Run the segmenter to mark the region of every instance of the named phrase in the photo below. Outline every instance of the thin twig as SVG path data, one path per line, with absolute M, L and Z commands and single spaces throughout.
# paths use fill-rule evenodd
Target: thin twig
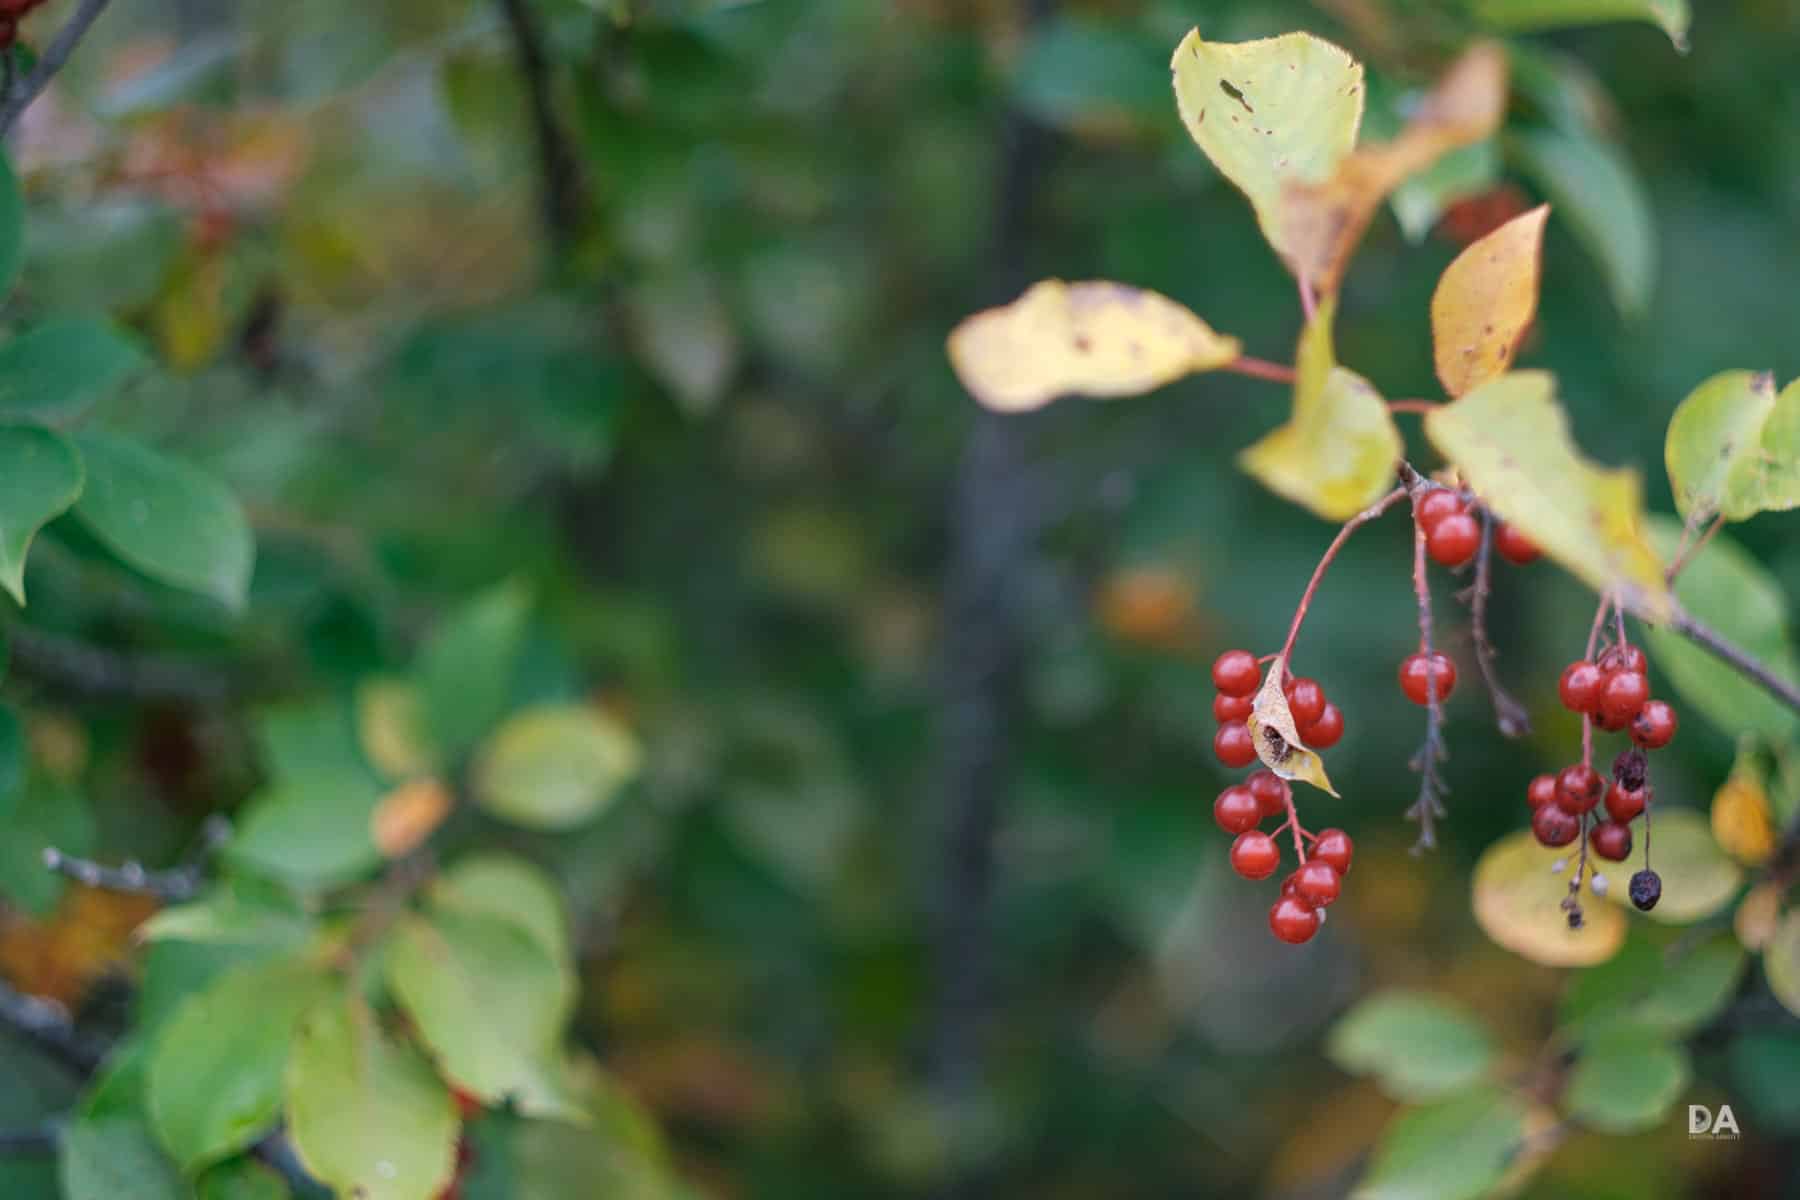
M 1440 407 L 1438 403 L 1421 399 L 1401 399 L 1388 402 L 1387 406 L 1389 413 L 1401 413 L 1426 414 Z
M 541 36 L 527 0 L 500 0 L 529 97 L 538 152 L 543 218 L 552 243 L 559 251 L 567 248 L 580 231 L 584 202 L 580 163 L 555 109 L 551 86 L 551 71 Z
M 63 67 L 84 35 L 107 6 L 110 0 L 81 0 L 77 10 L 43 50 L 34 69 L 14 88 L 9 87 L 0 105 L 0 138 L 9 133 L 25 110 L 47 85 L 52 77 Z
M 0 982 L 0 1023 L 12 1029 L 56 1060 L 84 1078 L 92 1074 L 104 1057 L 107 1047 L 102 1043 L 79 1032 L 66 1009 L 53 1001 L 19 992 Z
M 1684 610 L 1678 609 L 1668 627 L 1728 664 L 1795 711 L 1800 712 L 1800 687 L 1776 674 L 1765 664 Z
M 1496 668 L 1497 652 L 1488 633 L 1487 607 L 1491 592 L 1494 519 L 1484 508 L 1482 515 L 1482 536 L 1476 561 L 1473 584 L 1461 594 L 1470 606 L 1472 634 L 1478 665 L 1489 693 L 1498 728 L 1505 737 L 1518 738 L 1529 736 L 1531 729 L 1528 711 L 1500 683 Z
M 1443 713 L 1436 672 L 1432 669 L 1433 631 L 1429 582 L 1426 563 L 1426 533 L 1418 515 L 1422 498 L 1432 489 L 1414 476 L 1410 487 L 1414 516 L 1413 561 L 1413 582 L 1417 599 L 1420 636 L 1418 652 L 1426 657 L 1427 719 L 1424 741 L 1408 765 L 1420 775 L 1420 791 L 1417 799 L 1405 814 L 1419 824 L 1419 836 L 1411 851 L 1415 854 L 1435 847 L 1435 820 L 1447 815 L 1441 796 L 1449 791 L 1438 769 L 1438 763 L 1449 757 L 1442 734 Z
M 1288 365 L 1252 357 L 1241 355 L 1221 369 L 1256 378 L 1278 383 L 1289 384 L 1293 383 L 1297 376 L 1295 369 Z
M 1399 487 L 1384 496 L 1373 505 L 1353 517 L 1343 525 L 1320 559 L 1297 606 L 1284 644 L 1276 659 L 1285 670 L 1310 605 L 1327 570 L 1352 533 L 1363 525 L 1380 517 L 1409 494 L 1407 487 Z
M 211 857 L 230 838 L 231 826 L 225 817 L 214 815 L 203 826 L 200 841 L 192 855 L 178 867 L 152 872 L 133 859 L 116 866 L 107 866 L 91 860 L 68 855 L 54 847 L 46 847 L 42 857 L 46 869 L 93 888 L 122 893 L 148 896 L 169 903 L 191 899 L 199 892 L 206 879 L 206 869 Z
M 1691 521 L 1684 525 L 1681 542 L 1678 547 L 1675 557 L 1665 572 L 1665 580 L 1672 584 L 1681 572 L 1719 531 L 1726 521 L 1722 514 L 1715 518 L 1698 540 L 1690 543 L 1693 526 Z
M 1595 662 L 1599 636 L 1612 601 L 1610 592 L 1602 592 L 1586 644 L 1585 661 Z M 1594 721 L 1590 714 L 1582 716 L 1582 764 L 1592 766 Z

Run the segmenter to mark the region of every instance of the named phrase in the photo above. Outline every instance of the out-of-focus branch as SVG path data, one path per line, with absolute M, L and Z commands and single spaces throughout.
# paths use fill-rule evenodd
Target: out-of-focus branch
M 90 887 L 116 892 L 149 896 L 165 902 L 177 902 L 193 898 L 204 884 L 206 868 L 212 856 L 230 837 L 230 823 L 220 815 L 207 820 L 195 852 L 181 866 L 161 871 L 150 871 L 133 859 L 113 867 L 66 854 L 54 847 L 47 847 L 42 856 L 47 869 Z
M 82 38 L 111 0 L 82 0 L 75 12 L 43 50 L 34 69 L 22 80 L 10 80 L 4 97 L 0 97 L 0 137 L 10 132 L 24 111 L 43 90 L 52 78 L 66 63 Z
M 174 701 L 202 705 L 220 704 L 244 688 L 226 669 L 198 662 L 151 654 L 125 653 L 45 631 L 15 625 L 10 644 L 12 665 L 18 672 L 55 689 L 85 697 L 142 701 Z
M 9 1028 L 56 1060 L 82 1077 L 92 1074 L 104 1057 L 107 1046 L 76 1031 L 69 1013 L 60 1005 L 38 997 L 21 993 L 0 982 L 0 1025 Z
M 1500 683 L 1495 665 L 1497 654 L 1488 631 L 1488 602 L 1491 596 L 1492 562 L 1495 520 L 1485 509 L 1482 513 L 1482 535 L 1472 584 L 1460 596 L 1469 604 L 1471 615 L 1471 632 L 1479 667 L 1488 690 L 1499 730 L 1508 738 L 1523 738 L 1531 733 L 1529 713 Z
M 539 28 L 527 0 L 499 0 L 514 46 L 515 54 L 528 94 L 538 155 L 543 219 L 553 247 L 566 250 L 579 232 L 584 202 L 580 164 L 572 143 L 555 110 L 550 67 Z

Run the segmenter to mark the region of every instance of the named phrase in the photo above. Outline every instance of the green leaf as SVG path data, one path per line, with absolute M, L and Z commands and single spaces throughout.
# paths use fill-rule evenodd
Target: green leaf
M 1730 521 L 1742 521 L 1766 511 L 1783 511 L 1800 506 L 1800 379 L 1776 395 L 1772 375 L 1729 370 L 1709 378 L 1685 398 L 1671 418 L 1665 441 L 1665 460 L 1678 510 L 1696 525 L 1718 514 Z
M 42 526 L 74 504 L 83 487 L 83 464 L 73 448 L 60 434 L 36 426 L 0 426 L 0 583 L 22 607 L 26 602 L 23 579 L 26 560 L 33 538 Z
M 1383 1131 L 1366 1175 L 1352 1194 L 1353 1200 L 1471 1200 L 1488 1195 L 1506 1171 L 1523 1142 L 1526 1113 L 1522 1102 L 1499 1088 L 1483 1086 L 1428 1106 L 1403 1110 Z
M 291 957 L 228 970 L 186 1000 L 159 1034 L 148 1065 L 146 1099 L 155 1130 L 164 1147 L 189 1173 L 253 1144 L 275 1123 L 281 1109 L 284 1076 L 296 1027 L 302 1015 L 325 995 L 330 981 L 316 966 Z
M 1404 235 L 1414 243 L 1421 242 L 1450 207 L 1458 202 L 1484 193 L 1499 181 L 1501 168 L 1499 148 L 1495 140 L 1489 139 L 1448 152 L 1429 167 L 1407 179 L 1396 188 L 1390 199 L 1390 206 Z
M 1380 395 L 1366 379 L 1336 364 L 1331 338 L 1335 301 L 1327 297 L 1303 333 L 1298 348 L 1293 407 L 1289 421 L 1239 454 L 1240 467 L 1278 494 L 1329 520 L 1344 521 L 1376 501 L 1392 484 L 1404 444 Z
M 359 996 L 334 996 L 314 1007 L 301 1021 L 285 1080 L 288 1131 L 301 1160 L 309 1172 L 341 1195 L 366 1200 L 434 1200 L 454 1175 L 458 1119 L 454 1101 L 423 1055 L 409 1046 L 388 1040 Z
M 1414 1102 L 1438 1097 L 1477 1081 L 1487 1072 L 1495 1050 L 1486 1026 L 1460 1006 L 1444 998 L 1421 992 L 1390 990 L 1374 994 L 1357 1005 L 1331 1030 L 1326 1053 L 1343 1069 L 1353 1074 L 1372 1074 L 1384 1091 L 1398 1100 Z
M 474 794 L 481 806 L 496 817 L 527 828 L 548 831 L 567 830 L 593 817 L 638 773 L 640 756 L 637 741 L 629 731 L 602 711 L 587 705 L 544 705 L 524 710 L 507 721 L 483 748 L 474 768 Z
M 156 581 L 212 597 L 234 610 L 245 604 L 255 551 L 250 527 L 234 495 L 214 477 L 132 440 L 88 431 L 75 439 L 86 463 L 87 484 L 74 511 L 87 527 L 122 560 Z
M 95 820 L 87 798 L 67 785 L 34 773 L 23 785 L 0 797 L 0 826 L 6 833 L 0 840 L 0 892 L 15 905 L 39 916 L 51 912 L 64 891 L 65 879 L 44 868 L 44 850 L 53 847 L 73 856 L 85 856 L 92 852 L 95 836 Z
M 1800 908 L 1786 914 L 1764 950 L 1764 970 L 1772 993 L 1791 1012 L 1800 1017 Z
M 267 948 L 274 951 L 294 949 L 312 933 L 312 919 L 291 892 L 251 876 L 239 876 L 220 881 L 198 899 L 164 908 L 138 927 L 135 937 L 146 942 L 170 940 Z
M 23 197 L 13 165 L 10 152 L 0 149 L 0 298 L 10 292 L 17 279 L 23 258 L 24 240 L 24 206 Z
M 161 1153 L 142 1121 L 133 1116 L 120 1115 L 99 1119 L 81 1119 L 70 1124 L 59 1141 L 62 1200 L 184 1200 L 188 1192 L 174 1165 Z
M 106 323 L 84 318 L 56 318 L 44 322 L 0 346 L 0 416 L 32 418 L 60 422 L 79 415 L 147 363 L 147 355 L 136 340 Z
M 427 731 L 439 749 L 454 756 L 467 749 L 500 715 L 506 707 L 531 605 L 530 591 L 521 581 L 511 580 L 484 591 L 445 618 L 422 648 L 416 668 Z
M 1574 233 L 1602 268 L 1617 308 L 1627 316 L 1640 316 L 1648 306 L 1656 272 L 1656 248 L 1651 210 L 1635 172 L 1619 150 L 1603 141 L 1543 128 L 1507 138 L 1507 152 L 1552 201 L 1557 215 L 1570 223 Z
M 1168 75 L 1160 47 L 1123 25 L 1078 17 L 1056 18 L 1032 34 L 1019 59 L 1014 78 L 1014 92 L 1021 107 L 1046 124 L 1070 130 L 1115 133 L 1151 126 L 1166 114 Z
M 1277 253 L 1285 253 L 1281 196 L 1288 181 L 1323 182 L 1355 144 L 1365 101 L 1363 67 L 1341 48 L 1302 32 L 1237 44 L 1205 42 L 1195 28 L 1177 46 L 1171 64 L 1178 109 L 1188 131 L 1216 168 L 1249 198 L 1265 237 Z
M 1706 1024 L 1730 1001 L 1745 966 L 1745 952 L 1732 934 L 1724 932 L 1712 936 L 1674 960 L 1665 958 L 1665 947 L 1641 925 L 1632 932 L 1621 952 L 1609 961 L 1574 975 L 1559 1011 L 1559 1025 L 1579 1040 L 1615 1029 L 1633 1027 L 1671 1038 L 1683 1037 Z
M 1675 596 L 1690 615 L 1768 665 L 1778 675 L 1791 681 L 1800 680 L 1800 663 L 1787 629 L 1787 599 L 1779 584 L 1759 562 L 1730 537 L 1719 533 L 1687 561 L 1675 584 Z M 1651 626 L 1646 633 L 1650 654 L 1686 703 L 1731 737 L 1752 732 L 1780 742 L 1791 736 L 1798 722 L 1794 713 L 1740 673 L 1664 626 Z M 1681 539 L 1681 525 L 1666 518 L 1652 517 L 1649 526 L 1650 539 L 1660 553 L 1672 559 Z
M 1572 440 L 1566 415 L 1555 399 L 1553 377 L 1541 371 L 1518 371 L 1490 380 L 1452 403 L 1431 409 L 1423 423 L 1430 441 L 1500 518 L 1517 526 L 1563 567 L 1598 591 L 1612 590 L 1628 608 L 1651 620 L 1666 616 L 1671 608 L 1661 562 L 1644 536 L 1640 477 L 1632 469 L 1604 469 L 1582 456 Z
M 1686 1051 L 1653 1033 L 1637 1028 L 1603 1032 L 1589 1041 L 1578 1058 L 1562 1100 L 1569 1117 L 1607 1133 L 1632 1133 L 1652 1128 L 1665 1119 L 1689 1081 L 1689 1067 Z
M 1475 13 L 1481 22 L 1498 30 L 1522 32 L 1581 25 L 1638 20 L 1654 23 L 1666 33 L 1677 50 L 1685 52 L 1691 17 L 1689 0 L 1474 0 Z
M 196 1182 L 196 1200 L 287 1200 L 292 1194 L 284 1179 L 269 1167 L 251 1159 L 240 1159 L 218 1165 L 205 1172 Z
M 412 916 L 396 925 L 386 958 L 387 982 L 447 1079 L 492 1107 L 510 1101 L 527 1115 L 564 1116 L 572 1112 L 555 1067 L 563 1028 L 573 1004 L 575 981 L 564 960 L 546 950 L 529 931 L 510 921 L 479 913 L 437 910 L 428 918 Z
M 1647 915 L 1650 919 L 1669 924 L 1689 924 L 1716 913 L 1733 899 L 1743 880 L 1743 869 L 1718 846 L 1706 817 L 1690 809 L 1658 806 L 1653 813 L 1654 866 L 1662 880 L 1662 898 Z M 1620 907 L 1630 906 L 1627 888 L 1613 887 L 1606 897 Z
M 556 882 L 535 865 L 515 856 L 490 853 L 464 857 L 449 868 L 433 883 L 429 893 L 432 904 L 442 911 L 486 915 L 512 924 L 525 932 L 552 958 L 572 970 L 569 922 Z
M 335 699 L 278 705 L 261 712 L 258 719 L 259 740 L 267 760 L 268 773 L 277 781 L 290 776 L 317 775 L 323 773 L 368 773 L 371 786 L 376 782 L 360 750 L 355 722 L 348 707 Z
M 317 888 L 354 879 L 379 864 L 382 857 L 372 838 L 371 820 L 380 798 L 380 787 L 365 772 L 317 771 L 280 780 L 252 800 L 226 853 L 233 862 L 302 889 Z
M 1789 1131 L 1800 1129 L 1800 1088 L 1794 1087 L 1794 1080 L 1800 1077 L 1800 1036 L 1778 1032 L 1745 1032 L 1732 1036 L 1726 1052 L 1735 1093 L 1746 1096 L 1755 1109 L 1757 1127 Z

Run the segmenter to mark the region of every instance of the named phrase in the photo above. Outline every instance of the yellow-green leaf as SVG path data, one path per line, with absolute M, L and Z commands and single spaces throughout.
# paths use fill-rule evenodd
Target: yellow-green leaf
M 1423 423 L 1429 439 L 1499 517 L 1519 528 L 1554 559 L 1597 591 L 1611 590 L 1626 607 L 1648 620 L 1665 620 L 1674 608 L 1659 559 L 1643 530 L 1641 482 L 1635 470 L 1602 468 L 1583 456 L 1572 441 L 1566 415 L 1555 400 L 1553 378 L 1546 372 L 1524 371 L 1492 379 L 1455 402 L 1432 410 Z
M 1510 31 L 1528 31 L 1598 23 L 1638 20 L 1651 22 L 1661 27 L 1677 50 L 1685 52 L 1691 16 L 1689 0 L 1477 0 L 1475 7 L 1477 18 L 1491 28 Z
M 632 733 L 605 712 L 589 705 L 540 705 L 511 716 L 482 749 L 474 770 L 474 790 L 477 801 L 494 816 L 527 828 L 549 831 L 566 830 L 594 816 L 637 774 L 642 754 Z
M 1268 768 L 1284 779 L 1304 781 L 1334 796 L 1338 795 L 1328 778 L 1319 755 L 1303 745 L 1276 669 L 1270 669 L 1254 703 L 1253 710 L 1247 722 L 1257 754 Z
M 1364 104 L 1363 67 L 1344 50 L 1311 35 L 1297 32 L 1245 43 L 1210 43 L 1194 28 L 1179 44 L 1170 63 L 1179 113 L 1189 133 L 1219 171 L 1248 196 L 1266 239 L 1278 253 L 1286 253 L 1281 207 L 1282 189 L 1288 181 L 1316 183 L 1327 179 L 1354 146 Z
M 1369 506 L 1391 487 L 1404 444 L 1382 399 L 1367 379 L 1336 365 L 1332 344 L 1333 300 L 1325 300 L 1302 335 L 1297 353 L 1297 372 L 1292 413 L 1288 422 L 1241 453 L 1239 466 L 1275 492 L 1330 520 L 1345 520 Z
M 1467 247 L 1445 270 L 1434 292 L 1430 306 L 1436 374 L 1449 396 L 1459 396 L 1507 370 L 1535 315 L 1539 297 L 1542 237 L 1549 210 L 1546 204 L 1511 220 Z
M 1575 869 L 1573 854 L 1539 845 L 1529 831 L 1519 831 L 1495 843 L 1481 856 L 1472 877 L 1472 907 L 1477 922 L 1490 939 L 1510 951 L 1539 964 L 1560 967 L 1588 966 L 1611 959 L 1624 941 L 1627 921 L 1623 913 L 1614 906 L 1595 902 L 1588 891 L 1582 895 L 1585 920 L 1579 929 L 1570 929 L 1562 903 L 1568 895 L 1569 872 Z M 1655 833 L 1659 855 L 1662 847 L 1661 816 Z M 1561 873 L 1551 870 L 1559 858 L 1567 861 Z M 1608 894 L 1625 892 L 1624 887 L 1612 887 Z
M 1733 899 L 1743 880 L 1743 872 L 1714 839 L 1708 819 L 1693 809 L 1657 807 L 1652 813 L 1652 865 L 1662 879 L 1662 895 L 1657 905 L 1647 914 L 1651 919 L 1668 924 L 1689 924 L 1716 913 Z M 1611 888 L 1607 897 L 1620 907 L 1630 905 L 1626 887 Z
M 1800 507 L 1800 379 L 1790 384 L 1777 396 L 1772 375 L 1740 370 L 1719 373 L 1702 383 L 1680 404 L 1669 422 L 1665 444 L 1665 459 L 1677 507 L 1688 518 L 1699 523 L 1716 514 L 1740 522 L 1765 511 L 1780 511 Z
M 1036 409 L 1065 394 L 1112 397 L 1142 394 L 1188 374 L 1216 369 L 1238 358 L 1242 347 L 1238 340 L 1218 334 L 1186 307 L 1155 292 L 1106 281 L 1065 282 L 1052 279 L 1035 284 L 1013 303 L 974 314 L 957 326 L 948 339 L 949 358 L 964 387 L 986 407 L 1003 413 Z

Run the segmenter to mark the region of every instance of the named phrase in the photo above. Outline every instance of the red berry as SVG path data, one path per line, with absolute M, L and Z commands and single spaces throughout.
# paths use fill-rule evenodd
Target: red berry
M 1632 846 L 1632 835 L 1628 825 L 1612 821 L 1604 821 L 1593 827 L 1589 834 L 1589 845 L 1593 852 L 1602 858 L 1617 862 L 1629 857 Z
M 1327 702 L 1319 718 L 1309 725 L 1299 730 L 1303 744 L 1312 749 L 1321 750 L 1329 748 L 1337 743 L 1343 734 L 1344 724 L 1342 712 L 1335 703 Z
M 1500 523 L 1495 531 L 1494 546 L 1501 556 L 1514 565 L 1527 565 L 1539 558 L 1541 551 L 1535 543 L 1511 524 Z
M 1277 816 L 1285 812 L 1291 790 L 1288 784 L 1270 770 L 1262 769 L 1252 774 L 1247 781 L 1247 788 L 1257 804 L 1260 816 Z
M 1646 702 L 1631 724 L 1631 739 L 1638 745 L 1647 749 L 1660 749 L 1671 741 L 1677 729 L 1678 723 L 1675 711 L 1666 701 L 1653 699 Z
M 1555 805 L 1545 805 L 1533 811 L 1531 822 L 1532 832 L 1539 843 L 1547 847 L 1565 846 L 1573 842 L 1580 833 L 1580 819 Z
M 1314 679 L 1303 678 L 1292 681 L 1287 690 L 1289 707 L 1297 727 L 1303 728 L 1316 722 L 1323 713 L 1327 700 L 1323 688 Z
M 1419 501 L 1416 516 L 1417 522 L 1429 535 L 1441 520 L 1449 516 L 1466 512 L 1464 503 L 1453 490 L 1438 488 L 1427 492 Z
M 1261 672 L 1254 655 L 1245 650 L 1235 649 L 1221 654 L 1212 666 L 1212 677 L 1218 691 L 1228 696 L 1238 697 L 1251 695 L 1257 690 Z
M 1253 737 L 1244 721 L 1233 721 L 1220 726 L 1215 735 L 1214 744 L 1215 754 L 1224 765 L 1230 768 L 1239 768 L 1247 766 L 1257 759 Z
M 1225 789 L 1216 798 L 1214 808 L 1215 821 L 1224 831 L 1234 834 L 1243 833 L 1255 828 L 1264 815 L 1250 788 L 1239 783 Z
M 1440 652 L 1434 652 L 1429 656 L 1418 652 L 1404 659 L 1399 670 L 1400 685 L 1407 698 L 1421 707 L 1428 703 L 1428 677 L 1435 676 L 1436 699 L 1441 702 L 1447 699 L 1453 690 L 1456 682 L 1455 666 L 1448 657 Z
M 1249 831 L 1240 834 L 1233 843 L 1229 856 L 1232 867 L 1241 876 L 1250 880 L 1264 880 L 1278 868 L 1280 860 L 1279 850 L 1273 839 L 1258 831 Z
M 1556 776 L 1549 774 L 1540 774 L 1532 779 L 1528 787 L 1527 797 L 1530 807 L 1535 809 L 1554 802 L 1557 796 L 1558 782 Z
M 1569 815 L 1579 815 L 1592 810 L 1602 797 L 1605 789 L 1601 777 L 1587 764 L 1570 764 L 1559 773 L 1558 783 L 1557 806 Z
M 1595 664 L 1582 660 L 1576 660 L 1565 668 L 1559 681 L 1559 697 L 1564 707 L 1570 711 L 1585 714 L 1596 711 L 1600 692 L 1606 678 L 1605 673 Z
M 1353 852 L 1353 842 L 1347 833 L 1335 828 L 1322 831 L 1314 843 L 1311 854 L 1311 860 L 1328 864 L 1341 876 L 1349 871 Z
M 1649 684 L 1646 676 L 1640 671 L 1621 669 L 1608 675 L 1600 694 L 1598 715 L 1603 725 L 1609 728 L 1622 728 L 1636 718 L 1649 698 Z
M 1338 898 L 1341 888 L 1341 876 L 1332 866 L 1315 858 L 1302 866 L 1295 874 L 1295 889 L 1298 896 L 1308 904 L 1316 908 L 1328 906 Z
M 1649 797 L 1648 788 L 1629 789 L 1616 781 L 1609 786 L 1605 798 L 1605 807 L 1612 821 L 1627 824 L 1643 812 Z
M 1297 896 L 1284 896 L 1279 898 L 1270 911 L 1270 928 L 1277 938 L 1291 944 L 1301 944 L 1311 939 L 1317 931 L 1320 921 L 1318 911 Z
M 1476 518 L 1465 512 L 1451 514 L 1441 519 L 1427 532 L 1426 549 L 1432 559 L 1445 567 L 1456 568 L 1468 562 L 1479 548 L 1481 536 L 1480 525 Z
M 1604 671 L 1611 672 L 1625 670 L 1647 673 L 1647 659 L 1642 649 L 1634 645 L 1624 644 L 1608 648 L 1600 657 L 1599 664 Z
M 1295 870 L 1285 877 L 1281 885 L 1280 896 L 1297 896 L 1297 884 L 1299 871 Z
M 1213 704 L 1213 713 L 1215 720 L 1222 724 L 1234 721 L 1246 721 L 1253 710 L 1254 696 L 1232 696 L 1220 693 L 1215 696 Z

